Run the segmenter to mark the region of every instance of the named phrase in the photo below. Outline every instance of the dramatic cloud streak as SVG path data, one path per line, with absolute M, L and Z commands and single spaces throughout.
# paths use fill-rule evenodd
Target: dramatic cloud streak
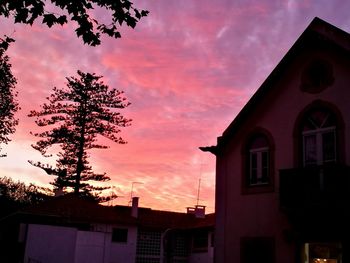
M 347 12 L 350 8 L 350 4 L 343 0 L 327 1 L 295 1 L 291 0 L 271 1 L 203 1 L 181 0 L 155 1 L 148 0 L 136 3 L 150 10 L 150 16 L 144 19 L 135 30 L 123 29 L 123 39 L 117 40 L 104 38 L 101 46 L 93 48 L 84 45 L 75 37 L 71 26 L 59 27 L 49 30 L 37 24 L 32 27 L 15 25 L 9 20 L 1 19 L 1 33 L 10 35 L 16 39 L 9 51 L 14 73 L 18 79 L 19 98 L 22 109 L 18 115 L 20 123 L 11 143 L 5 147 L 9 157 L 0 159 L 1 174 L 24 181 L 47 185 L 52 179 L 37 168 L 31 167 L 27 160 L 43 160 L 29 145 L 36 139 L 28 133 L 36 129 L 33 120 L 26 117 L 30 109 L 38 109 L 54 86 L 65 86 L 65 77 L 75 75 L 78 69 L 103 75 L 106 84 L 124 91 L 132 105 L 122 113 L 133 120 L 132 126 L 123 130 L 122 134 L 129 143 L 125 145 L 111 145 L 110 151 L 92 151 L 92 166 L 99 171 L 105 171 L 112 179 L 113 191 L 123 197 L 113 203 L 128 204 L 132 182 L 143 182 L 133 186 L 134 194 L 141 197 L 141 205 L 156 208 L 183 211 L 185 207 L 196 204 L 198 181 L 201 177 L 200 203 L 208 206 L 209 211 L 214 211 L 215 157 L 199 151 L 197 147 L 216 144 L 216 139 L 226 127 L 314 17 L 318 16 L 350 32 L 350 23 Z

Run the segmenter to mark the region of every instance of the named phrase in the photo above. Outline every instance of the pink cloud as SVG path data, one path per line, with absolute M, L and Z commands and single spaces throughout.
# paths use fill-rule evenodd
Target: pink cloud
M 30 109 L 38 109 L 54 86 L 63 87 L 66 81 L 65 77 L 75 75 L 78 69 L 103 75 L 106 84 L 123 91 L 132 104 L 121 113 L 133 120 L 132 126 L 122 130 L 121 134 L 129 143 L 125 145 L 110 144 L 111 148 L 106 151 L 100 150 L 91 153 L 91 164 L 97 171 L 105 171 L 112 179 L 110 184 L 116 186 L 115 190 L 122 196 L 116 203 L 127 204 L 132 181 L 144 182 L 135 188 L 135 193 L 141 197 L 141 205 L 161 209 L 184 211 L 185 207 L 195 204 L 198 181 L 202 177 L 201 203 L 207 205 L 209 211 L 214 211 L 215 157 L 199 151 L 197 147 L 216 144 L 216 139 L 231 121 L 313 18 L 317 15 L 349 31 L 350 27 L 347 11 L 350 5 L 341 0 L 297 3 L 293 1 L 203 1 L 173 0 L 156 2 L 148 0 L 136 3 L 152 12 L 134 29 L 122 28 L 122 38 L 118 40 L 103 38 L 103 45 L 94 48 L 83 45 L 81 40 L 76 38 L 72 25 L 47 30 L 38 23 L 31 27 L 13 25 L 11 20 L 1 19 L 1 32 L 16 37 L 16 42 L 9 49 L 13 71 L 18 79 L 19 99 L 22 109 L 18 114 L 20 123 L 10 145 L 4 147 L 9 157 L 0 159 L 1 173 L 27 182 L 31 181 L 47 185 L 51 178 L 27 163 L 28 159 L 42 160 L 39 154 L 30 148 L 30 143 L 36 139 L 29 135 L 29 131 L 35 129 L 34 120 L 26 117 Z

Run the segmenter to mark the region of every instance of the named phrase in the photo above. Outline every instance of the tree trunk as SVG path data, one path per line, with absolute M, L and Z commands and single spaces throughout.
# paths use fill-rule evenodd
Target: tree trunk
M 79 147 L 77 164 L 76 173 L 76 180 L 74 190 L 75 195 L 79 195 L 80 186 L 81 174 L 83 170 L 83 159 L 85 144 L 85 135 L 86 115 L 86 111 L 85 104 L 82 109 L 83 113 L 82 119 L 82 123 L 80 136 L 80 140 Z

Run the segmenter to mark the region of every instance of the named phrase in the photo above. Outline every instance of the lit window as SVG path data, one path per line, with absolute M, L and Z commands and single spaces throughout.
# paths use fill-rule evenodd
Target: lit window
M 342 252 L 341 254 L 342 248 L 341 243 L 305 243 L 304 246 L 303 250 L 304 259 L 303 257 L 303 262 L 312 263 L 333 263 L 342 262 Z

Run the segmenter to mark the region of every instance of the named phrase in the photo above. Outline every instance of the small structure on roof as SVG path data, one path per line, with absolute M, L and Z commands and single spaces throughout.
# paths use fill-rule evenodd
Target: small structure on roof
M 17 262 L 21 260 L 25 262 L 62 262 L 83 263 L 87 262 L 102 263 L 121 262 L 125 263 L 146 262 L 186 262 L 190 263 L 203 262 L 212 262 L 213 254 L 211 240 L 214 229 L 214 214 L 197 217 L 194 214 L 155 210 L 147 208 L 138 207 L 138 199 L 134 197 L 132 206 L 104 206 L 92 201 L 82 200 L 71 193 L 53 198 L 47 201 L 20 211 L 5 218 L 1 219 L 0 236 L 1 236 L 0 245 L 7 250 L 0 257 L 0 262 Z

